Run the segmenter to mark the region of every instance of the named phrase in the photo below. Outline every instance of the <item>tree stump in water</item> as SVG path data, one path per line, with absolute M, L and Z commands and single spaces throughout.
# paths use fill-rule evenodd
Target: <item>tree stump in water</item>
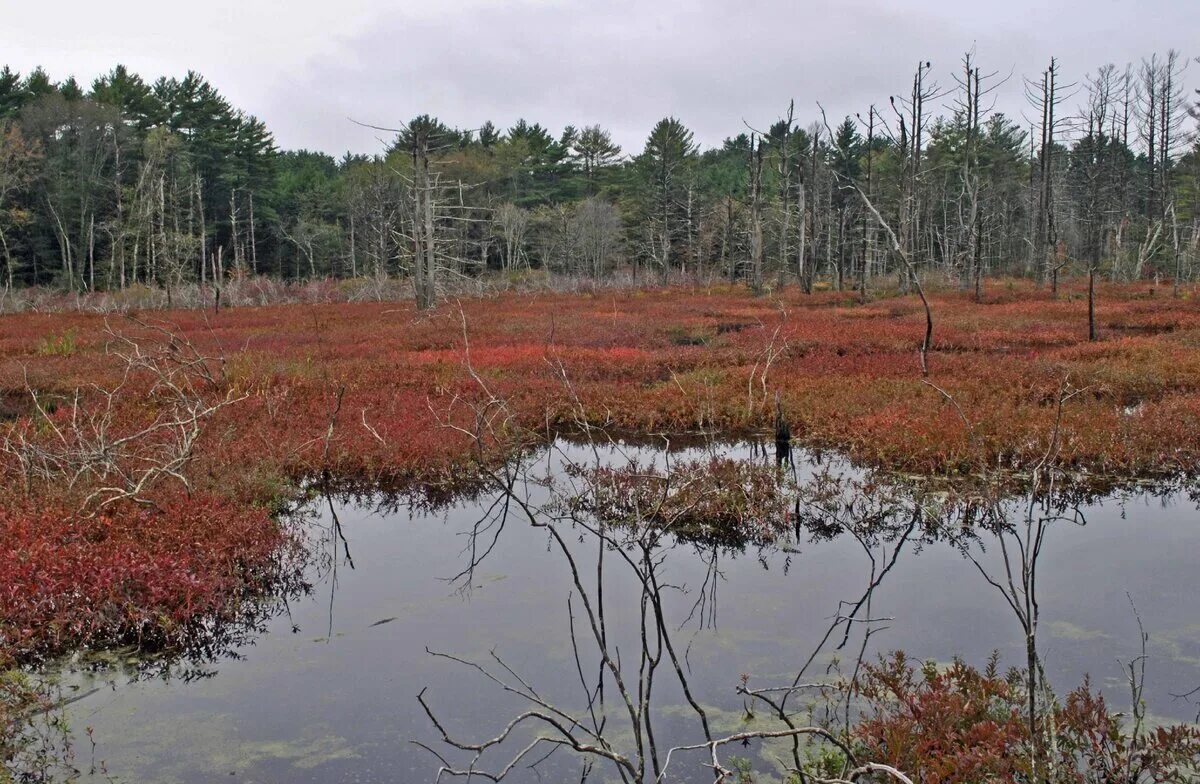
M 775 398 L 775 447 L 777 464 L 781 466 L 791 461 L 791 437 L 790 428 L 783 416 L 780 394 L 776 391 Z

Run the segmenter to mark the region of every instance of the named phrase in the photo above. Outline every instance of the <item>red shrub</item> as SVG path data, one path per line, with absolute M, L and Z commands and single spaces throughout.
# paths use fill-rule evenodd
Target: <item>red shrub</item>
M 931 380 L 956 399 L 969 423 L 919 376 L 916 350 L 924 328 L 918 302 L 911 297 L 857 305 L 846 294 L 782 292 L 777 299 L 752 298 L 740 289 L 621 291 L 596 295 L 513 295 L 464 301 L 472 365 L 491 392 L 508 400 L 514 423 L 543 434 L 572 423 L 580 410 L 593 423 L 642 432 L 704 428 L 734 434 L 769 428 L 776 391 L 795 435 L 806 445 L 841 449 L 862 463 L 900 471 L 954 475 L 985 467 L 1025 468 L 1043 456 L 1063 379 L 1088 392 L 1073 399 L 1063 412 L 1060 460 L 1064 467 L 1123 477 L 1192 470 L 1200 454 L 1200 299 L 1143 298 L 1133 287 L 1100 286 L 1101 342 L 1087 343 L 1086 303 L 1068 281 L 1058 301 L 1027 285 L 989 285 L 982 305 L 957 291 L 933 294 L 935 329 Z M 389 484 L 418 481 L 454 487 L 471 457 L 470 439 L 442 425 L 470 423 L 464 403 L 482 393 L 463 365 L 466 347 L 457 306 L 425 314 L 398 303 L 327 303 L 307 304 L 238 308 L 211 315 L 188 310 L 162 314 L 203 352 L 226 355 L 229 385 L 250 397 L 215 414 L 198 444 L 188 473 L 198 499 L 189 503 L 156 489 L 157 510 L 118 508 L 92 520 L 70 519 L 77 500 L 42 486 L 34 500 L 22 499 L 16 464 L 0 455 L 0 607 L 4 647 L 35 650 L 115 633 L 144 634 L 218 607 L 281 538 L 262 508 L 299 477 L 320 472 Z M 121 368 L 105 355 L 102 315 L 31 313 L 0 318 L 0 413 L 35 435 L 43 425 L 28 419 L 26 383 L 50 400 L 91 384 L 115 385 Z M 155 401 L 133 395 L 123 401 L 114 422 L 125 429 L 153 418 Z

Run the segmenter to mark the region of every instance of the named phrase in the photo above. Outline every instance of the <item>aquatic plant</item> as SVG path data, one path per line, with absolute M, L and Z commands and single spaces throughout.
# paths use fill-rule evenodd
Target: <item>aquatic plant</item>
M 38 681 L 12 667 L 12 663 L 0 656 L 0 782 L 8 783 L 15 780 L 9 776 L 8 770 L 18 771 L 22 781 L 52 781 L 57 776 L 69 776 L 76 772 L 71 765 L 73 754 L 67 725 L 61 713 L 53 710 L 59 697 L 52 683 Z
M 637 459 L 614 466 L 586 466 L 573 463 L 566 468 L 567 474 L 586 484 L 587 491 L 573 494 L 568 501 L 572 511 L 591 515 L 609 525 L 636 528 L 650 526 L 681 539 L 714 542 L 726 541 L 763 543 L 772 541 L 792 527 L 793 486 L 785 472 L 773 464 L 715 456 L 706 459 L 670 461 L 665 465 L 643 464 Z
M 920 770 L 926 784 L 963 784 L 981 781 L 1010 784 L 1035 780 L 1067 784 L 1158 784 L 1191 782 L 1200 774 L 1200 729 L 1187 725 L 1160 726 L 1150 729 L 1125 721 L 1109 709 L 1104 698 L 1087 682 L 1070 692 L 1062 702 L 1053 702 L 1046 723 L 1052 730 L 1046 746 L 1050 751 L 1045 770 L 1033 776 L 1030 728 L 1024 717 L 1026 674 L 1016 669 L 1001 673 L 995 654 L 982 671 L 956 659 L 944 668 L 932 662 L 914 662 L 899 651 L 865 666 L 856 691 L 864 701 L 865 717 L 855 725 L 852 734 L 865 756 L 908 770 Z

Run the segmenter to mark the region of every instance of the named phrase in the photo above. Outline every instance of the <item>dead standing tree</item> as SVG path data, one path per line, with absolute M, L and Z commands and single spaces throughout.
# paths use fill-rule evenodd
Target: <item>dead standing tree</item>
M 1030 243 L 1034 264 L 1039 269 L 1042 282 L 1050 284 L 1052 297 L 1057 297 L 1059 271 L 1066 265 L 1066 255 L 1059 237 L 1056 209 L 1056 161 L 1058 157 L 1058 132 L 1071 120 L 1059 111 L 1059 106 L 1070 96 L 1063 93 L 1073 88 L 1075 84 L 1060 85 L 1057 59 L 1053 58 L 1037 83 L 1025 79 L 1025 98 L 1039 115 L 1040 146 L 1036 161 L 1037 182 L 1034 233 Z
M 799 285 L 804 293 L 811 294 L 816 261 L 815 256 L 815 239 L 817 232 L 817 219 L 816 190 L 818 159 L 820 147 L 820 129 L 814 126 L 809 134 L 810 144 L 807 165 L 807 177 L 800 175 L 797 190 L 798 234 L 796 256 L 796 272 Z M 810 226 L 813 239 L 810 243 Z
M 896 117 L 897 131 L 893 132 L 885 123 L 880 122 L 880 131 L 888 137 L 900 155 L 903 164 L 899 169 L 899 199 L 896 209 L 897 229 L 886 219 L 869 194 L 851 177 L 839 177 L 835 170 L 831 173 L 840 187 L 856 191 L 876 224 L 885 232 L 892 252 L 900 262 L 900 281 L 902 289 L 915 288 L 922 303 L 925 315 L 925 332 L 918 352 L 923 377 L 929 375 L 928 354 L 932 345 L 933 327 L 932 310 L 924 289 L 915 260 L 920 234 L 923 151 L 925 132 L 929 119 L 925 104 L 944 96 L 942 89 L 929 78 L 931 62 L 921 61 L 914 75 L 910 94 L 906 99 L 892 96 L 889 100 Z M 830 139 L 835 138 L 822 105 L 818 102 L 823 128 Z M 873 137 L 875 127 L 872 119 L 870 129 Z M 872 118 L 878 117 L 878 113 L 872 112 Z
M 858 288 L 860 303 L 867 303 L 867 286 L 873 261 L 875 228 L 873 220 L 868 216 L 868 210 L 863 210 L 861 214 L 860 237 L 861 244 Z M 866 145 L 865 192 L 868 199 L 873 198 L 874 188 L 874 166 L 876 134 L 876 106 L 871 105 L 868 112 Z M 857 117 L 861 124 L 861 116 Z
M 869 197 L 856 182 L 848 178 L 842 178 L 841 187 L 856 191 L 867 209 L 889 239 L 892 250 L 902 263 L 908 275 L 908 279 L 915 288 L 922 303 L 925 315 L 925 329 L 923 338 L 919 348 L 919 358 L 922 375 L 929 376 L 928 354 L 932 344 L 933 328 L 932 310 L 916 267 L 908 248 L 909 243 L 905 242 L 893 229 Z M 818 103 L 826 131 L 832 139 L 833 134 L 829 127 L 823 107 Z M 901 209 L 902 221 L 906 210 Z M 920 85 L 919 77 L 915 84 Z M 920 67 L 927 68 L 927 63 Z
M 940 87 L 930 79 L 931 61 L 919 62 L 914 74 L 910 93 L 907 98 L 893 96 L 888 99 L 896 117 L 898 135 L 892 134 L 892 140 L 901 156 L 902 164 L 899 170 L 899 202 L 897 206 L 897 231 L 888 233 L 895 234 L 893 245 L 903 249 L 895 251 L 905 263 L 901 266 L 901 287 L 906 290 L 913 282 L 916 274 L 911 262 L 918 248 L 921 234 L 923 167 L 925 132 L 930 118 L 926 108 L 927 103 L 944 95 Z M 872 207 L 878 218 L 883 217 Z
M 777 183 L 777 225 L 775 242 L 778 253 L 777 276 L 777 288 L 783 287 L 787 270 L 790 264 L 793 176 L 798 166 L 792 162 L 797 152 L 794 148 L 794 102 L 790 102 L 786 116 L 773 124 L 767 132 L 762 132 L 745 122 L 751 133 L 747 163 L 748 181 L 747 195 L 750 211 L 747 239 L 750 261 L 748 284 L 754 294 L 762 294 L 766 275 L 765 240 L 764 236 L 765 222 L 764 211 L 767 206 L 763 190 L 764 153 L 769 153 L 773 161 L 773 169 Z M 803 250 L 806 220 L 803 177 L 800 176 L 798 206 L 801 239 L 796 272 L 804 287 L 805 258 Z M 733 224 L 732 197 L 727 195 L 726 225 Z M 729 277 L 732 281 L 736 276 L 736 263 L 730 267 Z M 723 242 L 722 259 L 726 255 Z
M 1079 111 L 1083 136 L 1076 145 L 1073 154 L 1073 182 L 1079 213 L 1076 219 L 1081 226 L 1083 254 L 1087 260 L 1088 278 L 1088 340 L 1097 340 L 1095 282 L 1103 261 L 1106 248 L 1113 253 L 1119 252 L 1121 227 L 1125 217 L 1125 171 L 1127 164 L 1123 135 L 1127 135 L 1128 105 L 1120 100 L 1123 79 L 1127 85 L 1129 77 L 1128 71 L 1122 76 L 1113 65 L 1106 65 L 1085 80 L 1086 103 Z M 1118 261 L 1114 257 L 1113 267 L 1115 273 Z
M 1137 111 L 1141 138 L 1146 147 L 1148 176 L 1145 192 L 1148 218 L 1146 250 L 1139 255 L 1137 274 L 1149 261 L 1170 262 L 1170 273 L 1177 281 L 1182 275 L 1179 225 L 1174 194 L 1176 148 L 1183 133 L 1182 127 L 1186 114 L 1186 102 L 1182 85 L 1182 78 L 1186 63 L 1175 50 L 1169 50 L 1164 57 L 1153 56 L 1143 62 L 1139 75 L 1139 96 Z M 1156 273 L 1164 268 L 1159 266 Z
M 435 209 L 434 203 L 437 177 L 430 172 L 430 159 L 431 149 L 442 144 L 436 122 L 427 117 L 422 117 L 409 124 L 401 134 L 400 143 L 408 150 L 412 165 L 410 185 L 411 197 L 411 239 L 413 251 L 412 270 L 417 307 L 423 310 L 432 308 L 436 299 L 436 254 Z
M 749 195 L 751 212 L 749 231 L 750 265 L 750 288 L 755 295 L 762 294 L 764 273 L 763 222 L 762 176 L 763 170 L 763 159 L 762 140 L 752 133 L 750 141 L 748 165 L 749 179 Z
M 794 100 L 789 105 L 786 117 L 775 124 L 771 130 L 771 139 L 776 159 L 776 175 L 778 180 L 779 222 L 778 250 L 779 254 L 778 271 L 778 288 L 783 289 L 784 277 L 790 263 L 791 223 L 792 214 L 791 197 L 793 189 L 793 177 L 795 166 L 793 162 L 794 114 Z M 800 223 L 804 221 L 803 209 L 800 208 Z
M 530 222 L 530 212 L 509 202 L 505 202 L 495 209 L 493 215 L 493 224 L 497 234 L 502 241 L 503 253 L 501 261 L 502 267 L 505 271 L 514 270 L 527 263 L 527 255 L 525 250 L 526 236 Z
M 975 302 L 982 300 L 983 254 L 982 210 L 983 170 L 981 119 L 984 114 L 990 114 L 992 106 L 981 110 L 982 102 L 1007 81 L 1008 77 L 995 81 L 997 71 L 983 75 L 975 62 L 973 51 L 964 55 L 962 75 L 954 77 L 960 92 L 951 106 L 960 120 L 964 133 L 964 146 L 961 158 L 961 191 L 959 199 L 960 238 L 957 256 L 964 288 L 969 280 L 973 286 Z
M 373 129 L 397 134 L 394 149 L 404 151 L 410 162 L 409 171 L 393 170 L 404 183 L 407 191 L 406 209 L 408 220 L 401 228 L 392 230 L 399 241 L 411 249 L 411 273 L 417 307 L 421 310 L 433 309 L 437 301 L 438 281 L 442 274 L 458 273 L 472 262 L 461 256 L 462 244 L 448 226 L 461 221 L 473 222 L 478 220 L 469 216 L 471 208 L 467 207 L 461 197 L 464 190 L 476 186 L 457 181 L 452 184 L 445 181 L 435 165 L 442 162 L 455 148 L 461 136 L 429 115 L 421 115 L 398 128 L 389 128 L 358 123 Z M 449 196 L 457 193 L 457 203 Z

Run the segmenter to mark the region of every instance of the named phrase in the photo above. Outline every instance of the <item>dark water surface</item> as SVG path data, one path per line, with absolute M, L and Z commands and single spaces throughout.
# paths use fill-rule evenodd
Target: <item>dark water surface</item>
M 77 766 L 88 772 L 91 753 L 83 728 L 92 727 L 98 773 L 129 782 L 433 782 L 439 762 L 410 740 L 437 745 L 439 736 L 415 698 L 422 689 L 448 730 L 472 740 L 493 738 L 522 705 L 478 673 L 427 653 L 427 648 L 494 664 L 493 649 L 512 670 L 559 704 L 579 709 L 581 690 L 569 633 L 570 570 L 543 530 L 511 517 L 469 582 L 448 580 L 468 565 L 468 532 L 495 498 L 489 496 L 432 513 L 335 502 L 345 542 L 338 540 L 322 501 L 314 515 L 314 541 L 325 550 L 310 594 L 294 600 L 249 644 L 207 666 L 209 677 L 137 678 L 112 673 L 66 675 L 69 685 L 100 690 L 69 705 L 69 720 L 76 733 Z M 1131 596 L 1150 637 L 1146 697 L 1153 718 L 1195 719 L 1196 706 L 1170 696 L 1200 686 L 1200 514 L 1192 501 L 1179 496 L 1115 499 L 1084 507 L 1087 525 L 1055 524 L 1047 537 L 1040 568 L 1041 648 L 1051 682 L 1064 694 L 1088 673 L 1117 708 L 1128 700 L 1120 662 L 1140 652 Z M 674 637 L 690 668 L 690 683 L 721 734 L 740 727 L 742 699 L 733 692 L 743 672 L 760 686 L 788 683 L 839 612 L 839 601 L 860 596 L 871 572 L 862 545 L 848 534 L 817 542 L 805 534 L 788 546 L 718 552 L 714 613 L 712 548 L 682 543 L 667 551 L 659 571 L 665 581 L 687 589 L 668 595 L 666 612 L 680 629 Z M 934 541 L 907 544 L 872 600 L 881 630 L 871 637 L 869 655 L 902 648 L 915 657 L 945 661 L 956 654 L 979 666 L 996 649 L 1006 664 L 1023 664 L 1021 628 L 1002 598 L 953 545 Z M 638 586 L 611 566 L 604 599 L 614 633 L 634 656 Z M 680 693 L 664 672 L 654 693 L 665 744 L 700 740 Z M 579 767 L 564 753 L 545 764 L 544 780 L 554 781 Z M 582 566 L 594 570 L 595 547 L 584 537 L 573 538 Z M 575 606 L 585 669 L 594 674 L 595 660 Z M 826 650 L 813 668 L 818 677 L 838 652 Z M 519 769 L 511 780 L 536 781 L 536 773 Z M 751 757 L 767 753 L 758 745 L 738 752 Z M 704 776 L 679 765 L 678 777 Z M 876 554 L 890 556 L 894 548 L 882 542 Z

